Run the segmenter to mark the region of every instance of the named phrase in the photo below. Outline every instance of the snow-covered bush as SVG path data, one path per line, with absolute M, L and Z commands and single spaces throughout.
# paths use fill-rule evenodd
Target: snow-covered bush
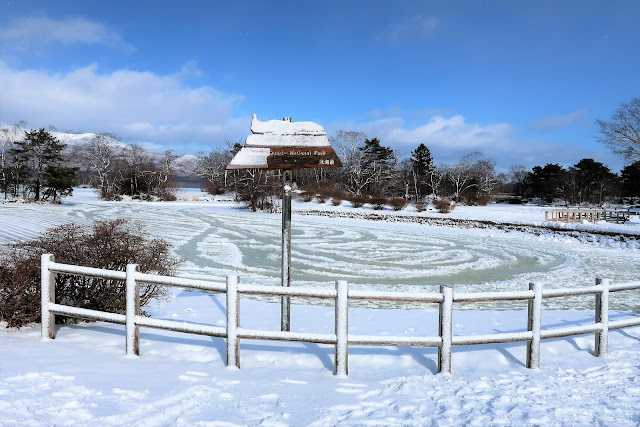
M 348 199 L 354 208 L 359 208 L 363 206 L 368 200 L 368 198 L 361 196 L 353 196 Z
M 106 221 L 96 221 L 90 226 L 75 224 L 67 224 L 53 228 L 33 240 L 9 244 L 0 251 L 0 320 L 7 322 L 9 327 L 19 327 L 40 320 L 40 256 L 45 253 L 54 253 L 56 262 L 99 268 L 124 271 L 127 264 L 132 263 L 139 264 L 139 271 L 167 275 L 173 274 L 181 259 L 170 254 L 170 245 L 166 240 L 149 238 L 137 223 L 123 218 Z M 55 274 L 56 303 L 71 305 L 77 307 L 124 314 L 126 302 L 126 285 L 120 281 Z M 166 289 L 155 285 L 142 285 L 140 291 L 141 305 L 146 305 L 153 299 L 165 297 Z M 57 323 L 65 322 L 64 316 L 56 316 Z
M 371 197 L 370 202 L 374 210 L 380 210 L 384 209 L 384 207 L 388 202 L 387 198 L 386 198 L 382 196 L 377 196 L 375 197 Z
M 310 202 L 314 199 L 315 195 L 315 193 L 309 191 L 305 191 L 301 193 L 300 194 L 299 196 L 302 201 L 306 203 Z
M 428 206 L 426 202 L 422 201 L 418 201 L 417 203 L 416 201 L 414 206 L 416 211 L 418 212 L 422 212 L 427 210 Z
M 402 198 L 394 198 L 388 201 L 389 205 L 393 208 L 394 211 L 398 211 L 402 210 L 407 206 L 408 202 L 406 199 Z
M 450 200 L 444 199 L 440 199 L 442 200 L 434 200 L 433 202 L 434 206 L 438 211 L 440 213 L 447 213 L 451 212 L 454 208 L 456 204 L 452 204 Z

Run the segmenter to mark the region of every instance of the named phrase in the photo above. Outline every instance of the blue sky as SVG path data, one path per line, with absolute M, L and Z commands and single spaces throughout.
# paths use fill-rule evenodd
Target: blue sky
M 136 143 L 153 150 L 173 149 L 178 153 L 195 153 L 246 138 L 253 112 L 262 120 L 286 117 L 322 124 L 330 135 L 340 129 L 362 131 L 405 156 L 421 143 L 428 145 L 437 163 L 450 163 L 475 150 L 495 159 L 502 170 L 519 163 L 528 167 L 553 162 L 568 165 L 590 156 L 618 171 L 625 163 L 596 141 L 595 119 L 608 119 L 620 104 L 640 95 L 640 1 L 320 1 L 316 2 L 224 1 L 0 1 L 0 122 L 11 123 L 25 119 L 31 128 L 53 125 L 60 130 L 117 133 L 127 143 Z

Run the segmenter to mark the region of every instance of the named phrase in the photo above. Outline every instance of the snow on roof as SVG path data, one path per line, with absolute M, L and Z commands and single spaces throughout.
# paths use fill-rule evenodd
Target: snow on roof
M 286 135 L 270 134 L 252 134 L 247 137 L 245 141 L 245 147 L 329 147 L 331 146 L 326 135 L 315 135 L 293 134 Z
M 285 118 L 282 120 L 270 120 L 262 122 L 258 118 L 256 114 L 252 114 L 251 131 L 254 134 L 294 135 L 327 135 L 323 127 L 313 122 L 294 122 L 289 118 Z
M 268 168 L 267 158 L 270 153 L 270 148 L 266 147 L 243 147 L 234 157 L 228 165 L 226 169 L 235 169 L 244 167 L 250 165 L 255 168 Z
M 252 118 L 251 127 L 252 134 L 247 137 L 245 141 L 245 146 L 262 147 L 329 147 L 331 146 L 326 133 L 323 127 L 313 122 L 294 122 L 289 119 L 279 120 L 272 120 L 261 122 L 254 113 Z

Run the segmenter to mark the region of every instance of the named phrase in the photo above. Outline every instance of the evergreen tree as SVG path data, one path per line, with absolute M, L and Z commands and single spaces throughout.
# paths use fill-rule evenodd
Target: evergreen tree
M 14 157 L 16 168 L 24 173 L 18 178 L 21 185 L 26 185 L 29 190 L 33 192 L 35 201 L 38 201 L 42 199 L 44 189 L 49 185 L 48 178 L 50 180 L 52 171 L 56 168 L 61 168 L 63 162 L 62 151 L 66 145 L 59 142 L 59 140 L 42 128 L 39 130 L 34 130 L 29 132 L 25 132 L 24 140 L 15 142 L 15 148 L 9 150 Z M 71 173 L 71 171 L 67 171 L 67 175 Z
M 624 167 L 621 172 L 622 188 L 624 197 L 640 198 L 640 160 L 633 163 Z
M 574 190 L 572 195 L 573 201 L 578 203 L 587 202 L 593 204 L 602 204 L 607 194 L 615 193 L 617 177 L 605 165 L 590 158 L 586 158 L 581 160 L 569 169 L 573 179 Z
M 431 175 L 435 169 L 429 148 L 425 144 L 421 143 L 411 154 L 411 158 L 410 159 L 412 166 L 414 188 L 416 199 L 421 199 L 431 192 L 430 184 L 431 180 Z
M 46 188 L 44 192 L 44 199 L 52 198 L 54 202 L 63 196 L 67 196 L 72 194 L 74 185 L 79 168 L 75 167 L 56 166 L 50 165 L 46 167 L 45 182 Z
M 397 163 L 397 159 L 394 152 L 391 148 L 382 146 L 378 137 L 371 139 L 365 139 L 364 145 L 358 148 L 362 154 L 362 174 L 363 178 L 361 187 L 362 191 L 370 195 L 377 196 L 384 195 L 387 185 L 394 174 L 394 169 Z
M 548 164 L 543 167 L 535 166 L 525 180 L 525 184 L 528 194 L 533 197 L 538 197 L 550 203 L 556 198 L 566 198 L 567 175 L 567 171 L 561 166 L 557 164 Z

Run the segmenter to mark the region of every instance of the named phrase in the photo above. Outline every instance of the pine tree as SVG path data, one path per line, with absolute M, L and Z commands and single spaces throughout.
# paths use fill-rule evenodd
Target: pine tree
M 429 148 L 422 142 L 411 154 L 411 160 L 413 176 L 414 188 L 416 199 L 421 199 L 430 192 L 430 178 L 435 168 L 433 164 L 433 160 Z
M 62 151 L 66 145 L 62 143 L 50 133 L 42 129 L 25 132 L 24 140 L 15 142 L 15 147 L 10 151 L 14 158 L 15 168 L 23 171 L 19 183 L 26 186 L 34 195 L 34 199 L 37 201 L 41 200 L 46 190 L 50 184 L 50 180 L 59 181 L 61 175 L 55 170 L 63 167 L 63 162 Z M 75 178 L 75 168 L 69 168 L 74 170 L 68 170 L 62 175 L 66 175 L 65 180 L 72 182 Z M 60 191 L 56 190 L 53 196 L 57 194 L 62 194 Z M 70 192 L 65 189 L 65 194 Z
M 624 167 L 621 172 L 622 186 L 624 196 L 629 197 L 636 198 L 640 198 L 640 160 L 633 163 Z
M 397 163 L 397 159 L 395 153 L 391 148 L 382 146 L 378 137 L 371 139 L 365 139 L 364 145 L 358 148 L 362 154 L 362 160 L 363 190 L 370 195 L 375 196 L 383 195 L 394 174 L 394 169 Z

